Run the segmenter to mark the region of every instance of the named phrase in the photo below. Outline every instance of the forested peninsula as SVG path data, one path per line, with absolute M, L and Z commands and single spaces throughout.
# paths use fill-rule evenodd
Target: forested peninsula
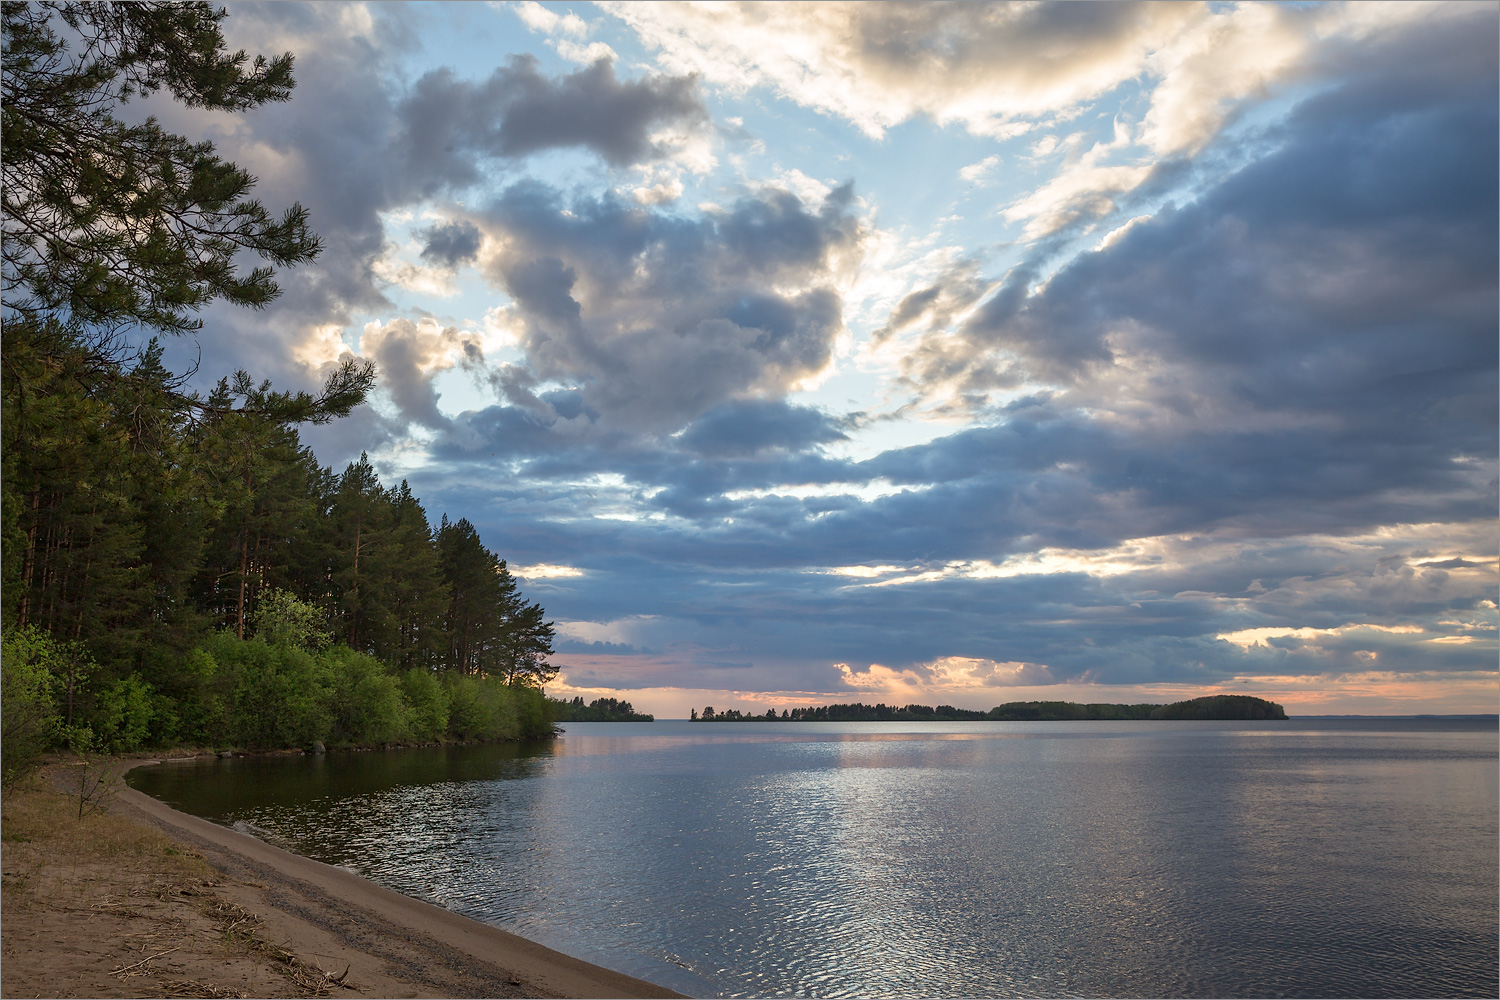
M 1255 697 L 1240 695 L 1215 695 L 1169 704 L 1079 704 L 1059 701 L 1007 703 L 986 711 L 960 709 L 946 705 L 934 707 L 914 704 L 905 706 L 869 705 L 854 703 L 782 710 L 780 714 L 771 708 L 763 715 L 732 710 L 717 712 L 709 705 L 701 714 L 692 710 L 692 721 L 1026 721 L 1213 720 L 1285 720 L 1286 714 L 1282 705 Z
M 433 520 L 406 483 L 383 485 L 365 455 L 339 472 L 323 466 L 299 438 L 298 426 L 340 419 L 365 400 L 376 379 L 373 364 L 348 357 L 329 371 L 321 392 L 280 391 L 240 370 L 202 394 L 165 366 L 160 337 L 216 336 L 197 314 L 212 301 L 259 309 L 278 296 L 275 270 L 314 262 L 322 246 L 300 204 L 275 214 L 249 195 L 256 178 L 200 144 L 118 110 L 125 101 L 161 91 L 187 107 L 231 115 L 292 96 L 292 55 L 253 58 L 227 49 L 221 29 L 227 11 L 203 3 L 5 4 L 3 8 L 3 353 L 0 364 L 0 585 L 3 596 L 3 776 L 8 786 L 48 750 L 65 746 L 85 755 L 176 745 L 261 749 L 544 737 L 571 707 L 544 698 L 554 631 L 540 604 L 525 599 L 507 566 L 466 518 Z

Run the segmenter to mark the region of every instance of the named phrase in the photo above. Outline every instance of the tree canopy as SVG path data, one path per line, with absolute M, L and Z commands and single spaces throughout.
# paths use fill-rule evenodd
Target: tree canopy
M 54 316 L 68 325 L 93 326 L 130 323 L 173 333 L 199 329 L 196 311 L 217 297 L 246 306 L 263 306 L 279 294 L 270 265 L 241 273 L 234 258 L 246 249 L 277 265 L 294 265 L 314 258 L 321 247 L 300 204 L 277 217 L 247 194 L 256 181 L 248 172 L 217 157 L 210 143 L 195 143 L 162 129 L 153 117 L 133 125 L 117 116 L 120 104 L 164 89 L 187 106 L 238 112 L 291 97 L 292 55 L 249 58 L 244 51 L 228 53 L 220 25 L 227 13 L 206 3 L 5 3 L 3 7 L 3 143 L 4 276 L 7 307 L 30 316 Z
M 168 132 L 153 116 L 132 122 L 121 110 L 129 101 L 164 91 L 186 106 L 235 113 L 289 98 L 294 84 L 291 53 L 269 58 L 228 51 L 220 26 L 227 12 L 204 3 L 7 3 L 0 4 L 0 132 L 0 205 L 3 209 L 3 260 L 0 264 L 7 349 L 13 342 L 54 368 L 70 351 L 75 357 L 73 376 L 90 387 L 137 377 L 130 339 L 143 331 L 178 335 L 202 329 L 198 311 L 215 300 L 261 309 L 280 294 L 273 268 L 311 262 L 321 249 L 304 207 L 294 204 L 277 216 L 250 195 L 256 179 L 247 171 L 217 156 L 212 145 Z M 234 381 L 244 404 L 293 422 L 328 420 L 349 413 L 373 386 L 374 366 L 350 357 L 331 372 L 321 393 L 273 393 L 238 372 Z M 211 406 L 176 381 L 157 386 L 185 409 Z M 247 252 L 267 262 L 245 272 L 238 261 Z

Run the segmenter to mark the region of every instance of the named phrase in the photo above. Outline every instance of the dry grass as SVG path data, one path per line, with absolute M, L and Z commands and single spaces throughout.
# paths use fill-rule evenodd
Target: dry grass
M 104 811 L 97 811 L 78 819 L 76 800 L 50 789 L 40 776 L 6 794 L 0 805 L 0 841 L 9 844 L 35 843 L 44 845 L 54 864 L 106 861 L 150 861 L 165 874 L 188 879 L 210 878 L 213 873 L 202 857 L 189 851 L 159 831 Z
M 156 829 L 102 809 L 79 818 L 77 798 L 59 792 L 48 774 L 6 793 L 0 804 L 0 833 L 4 864 L 0 903 L 10 919 L 4 922 L 4 995 L 99 996 L 322 996 L 335 984 L 287 950 L 257 936 L 261 921 L 256 915 L 225 896 L 222 877 L 200 855 Z

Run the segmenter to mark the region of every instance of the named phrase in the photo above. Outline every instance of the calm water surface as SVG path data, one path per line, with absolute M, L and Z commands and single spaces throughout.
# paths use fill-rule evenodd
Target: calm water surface
M 1492 719 L 1299 719 L 1274 723 L 736 723 L 570 724 L 556 743 L 207 761 L 135 769 L 129 783 L 182 808 L 576 955 L 700 996 L 1497 996 L 1500 739 Z

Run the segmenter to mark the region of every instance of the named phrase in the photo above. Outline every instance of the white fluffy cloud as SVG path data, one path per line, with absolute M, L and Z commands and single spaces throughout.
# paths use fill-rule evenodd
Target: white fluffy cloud
M 1068 165 L 1036 191 L 1012 204 L 1005 215 L 1024 224 L 1026 238 L 1033 239 L 1105 216 L 1164 159 L 1195 155 L 1221 131 L 1248 99 L 1260 99 L 1307 74 L 1320 42 L 1400 29 L 1408 20 L 1433 16 L 1423 5 L 1354 4 L 1312 8 L 1274 5 L 1100 4 L 718 3 L 605 2 L 599 5 L 634 29 L 668 72 L 696 74 L 711 84 L 740 91 L 764 86 L 799 104 L 847 120 L 872 137 L 917 115 L 1003 140 L 1072 115 L 1111 92 L 1137 84 L 1148 94 L 1148 110 L 1129 141 L 1111 143 Z M 985 159 L 965 169 L 964 180 L 977 182 L 994 163 Z M 1040 156 L 1060 147 L 1058 136 L 1042 136 Z
M 960 122 L 977 134 L 1012 135 L 1015 118 L 1049 114 L 1101 95 L 1140 73 L 1151 54 L 1202 13 L 1192 5 L 1160 4 L 1057 5 L 858 3 L 750 3 L 698 4 L 609 2 L 599 5 L 630 25 L 672 71 L 697 73 L 716 84 L 741 90 L 764 85 L 803 105 L 843 117 L 872 136 L 921 113 L 941 123 Z

